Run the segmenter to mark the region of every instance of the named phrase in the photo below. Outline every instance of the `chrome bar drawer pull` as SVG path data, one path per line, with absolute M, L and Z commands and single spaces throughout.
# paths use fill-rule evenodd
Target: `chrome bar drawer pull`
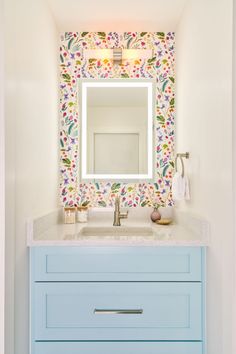
M 143 309 L 94 309 L 94 314 L 117 314 L 132 315 L 143 314 Z

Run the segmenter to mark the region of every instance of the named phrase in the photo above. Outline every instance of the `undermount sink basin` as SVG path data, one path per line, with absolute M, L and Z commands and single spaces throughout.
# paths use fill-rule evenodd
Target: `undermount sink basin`
M 103 227 L 99 226 L 97 227 L 93 226 L 89 227 L 90 226 L 82 228 L 83 229 L 79 232 L 79 236 L 101 236 L 99 237 L 108 236 L 153 236 L 153 231 L 151 227 L 124 227 L 120 226 L 116 227 Z

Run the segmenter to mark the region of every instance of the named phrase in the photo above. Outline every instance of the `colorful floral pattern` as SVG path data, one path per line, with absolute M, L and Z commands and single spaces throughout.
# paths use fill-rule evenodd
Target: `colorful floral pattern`
M 174 84 L 175 80 L 174 65 L 175 58 L 174 43 L 174 33 L 127 32 L 123 33 L 111 32 L 83 32 L 79 33 L 67 32 L 61 36 L 60 59 L 60 194 L 62 205 L 88 204 L 92 206 L 114 206 L 114 196 L 120 195 L 122 206 L 150 206 L 154 203 L 172 205 L 171 186 L 174 164 L 173 160 L 174 148 L 174 121 L 175 105 Z M 155 183 L 80 183 L 79 178 L 79 128 L 80 122 L 78 102 L 78 81 L 84 78 L 156 78 L 156 116 L 157 126 L 156 130 L 157 146 L 155 146 L 155 160 L 156 178 Z M 94 49 L 113 48 L 115 47 L 145 49 L 153 49 L 153 57 L 149 59 L 139 59 L 124 62 L 118 66 L 113 66 L 112 61 L 107 59 L 103 60 L 83 58 L 83 49 Z

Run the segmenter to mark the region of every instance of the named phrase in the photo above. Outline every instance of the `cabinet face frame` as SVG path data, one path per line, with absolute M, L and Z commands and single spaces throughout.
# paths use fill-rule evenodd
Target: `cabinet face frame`
M 87 354 L 94 354 L 94 346 L 99 342 L 88 340 L 86 342 L 74 341 L 49 341 L 45 340 L 37 341 L 35 323 L 37 307 L 35 307 L 36 285 L 41 283 L 48 284 L 68 282 L 78 283 L 86 281 L 86 279 L 81 279 L 77 272 L 68 280 L 65 270 L 58 268 L 59 275 L 55 273 L 55 268 L 52 274 L 53 278 L 50 277 L 50 266 L 47 262 L 47 255 L 59 256 L 59 258 L 65 254 L 76 255 L 80 258 L 90 253 L 94 256 L 97 254 L 109 255 L 116 250 L 116 253 L 121 255 L 127 253 L 131 256 L 136 256 L 139 261 L 141 254 L 152 255 L 156 255 L 156 259 L 162 254 L 168 255 L 179 254 L 191 255 L 193 262 L 189 263 L 191 277 L 187 280 L 179 280 L 177 274 L 173 274 L 175 278 L 169 279 L 167 283 L 198 284 L 201 286 L 201 294 L 198 294 L 198 299 L 201 299 L 201 310 L 198 309 L 199 315 L 201 312 L 201 340 L 193 340 L 187 341 L 183 340 L 176 342 L 169 340 L 164 342 L 156 340 L 139 342 L 140 341 L 125 341 L 125 339 L 112 342 L 101 341 L 96 349 L 98 354 L 110 354 L 111 348 L 115 353 L 119 345 L 124 346 L 124 353 L 129 344 L 129 353 L 140 354 L 146 354 L 149 347 L 148 352 L 155 354 L 159 350 L 164 353 L 171 354 L 206 354 L 206 341 L 205 294 L 206 280 L 205 276 L 206 270 L 206 247 L 148 247 L 144 249 L 137 247 L 94 247 L 90 248 L 86 247 L 72 247 L 45 246 L 41 247 L 32 247 L 29 249 L 30 263 L 30 353 L 33 354 L 57 354 L 61 353 L 64 354 L 65 350 L 82 351 Z M 117 274 L 113 274 L 111 279 L 105 282 L 107 284 L 112 283 L 131 282 L 143 282 L 142 278 L 136 278 L 134 273 L 130 273 L 132 278 L 127 279 L 125 273 L 122 273 L 122 278 Z M 164 279 L 154 280 L 154 283 L 163 283 Z M 97 277 L 93 281 L 100 283 Z M 85 273 L 87 280 L 90 273 Z M 200 273 L 200 278 L 196 277 L 197 273 Z M 45 273 L 46 278 L 42 277 Z M 192 272 L 194 267 L 196 271 Z M 85 268 L 79 270 L 85 271 Z M 130 260 L 126 265 L 130 264 Z M 153 279 L 150 279 L 153 284 Z M 115 347 L 112 347 L 115 343 Z

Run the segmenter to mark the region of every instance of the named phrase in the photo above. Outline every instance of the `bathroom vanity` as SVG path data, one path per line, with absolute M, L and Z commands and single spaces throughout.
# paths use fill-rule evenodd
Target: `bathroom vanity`
M 29 240 L 30 252 L 31 333 L 31 354 L 62 354 L 66 353 L 79 354 L 108 354 L 112 353 L 139 354 L 205 354 L 205 255 L 206 243 L 198 238 L 190 229 L 176 225 L 164 227 L 148 225 L 140 227 L 140 235 L 138 226 L 129 225 L 127 220 L 127 224 L 120 228 L 122 236 L 116 231 L 112 234 L 113 227 L 100 226 L 100 235 L 95 235 L 96 226 L 66 225 L 54 225 Z
M 128 65 L 117 66 L 112 64 L 109 68 L 94 59 L 87 61 L 83 58 L 72 64 L 75 52 L 85 43 L 87 32 L 83 32 L 81 39 L 79 34 L 72 38 L 70 33 L 66 34 L 65 41 L 69 56 L 62 57 L 61 70 L 61 114 L 60 146 L 61 150 L 60 169 L 61 188 L 60 197 L 62 206 L 87 205 L 104 209 L 116 205 L 115 215 L 96 212 L 89 216 L 88 224 L 63 225 L 54 214 L 28 223 L 28 237 L 30 249 L 30 256 L 31 354 L 205 354 L 205 262 L 207 225 L 202 220 L 189 216 L 176 218 L 174 225 L 160 226 L 150 222 L 150 205 L 173 205 L 171 189 L 174 165 L 174 56 L 172 42 L 174 38 L 169 32 L 166 43 L 163 32 L 138 34 L 134 46 L 132 34 L 118 35 L 114 48 L 120 43 L 122 48 L 130 48 L 141 49 L 147 38 L 146 48 L 152 48 L 152 57 L 145 62 L 141 61 L 132 66 Z M 120 205 L 129 209 L 129 218 L 121 221 Z M 88 46 L 97 48 L 96 34 L 91 34 Z M 118 199 L 114 204 L 115 197 L 120 197 L 121 204 Z M 179 153 L 180 157 L 190 155 Z M 107 48 L 111 47 L 110 39 Z M 75 75 L 77 69 L 80 76 Z

